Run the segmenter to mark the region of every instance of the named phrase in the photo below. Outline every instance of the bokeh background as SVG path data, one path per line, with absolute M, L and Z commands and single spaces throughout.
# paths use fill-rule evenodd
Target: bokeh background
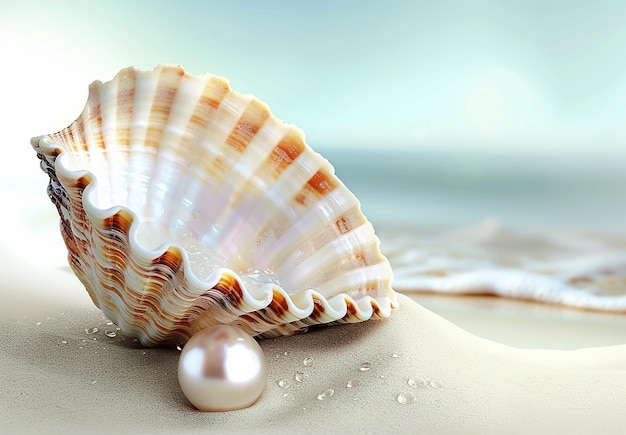
M 302 127 L 316 146 L 385 147 L 440 150 L 489 150 L 505 152 L 585 153 L 620 152 L 626 115 L 626 4 L 622 1 L 408 1 L 227 2 L 205 1 L 3 1 L 0 5 L 2 125 L 20 127 L 32 134 L 57 128 L 72 120 L 84 102 L 87 84 L 95 79 L 108 80 L 121 68 L 133 64 L 145 69 L 164 62 L 181 64 L 194 74 L 208 71 L 228 77 L 237 90 L 254 93 L 269 103 L 276 115 Z
M 160 63 L 182 64 L 191 73 L 211 72 L 229 78 L 234 89 L 264 99 L 277 116 L 304 129 L 310 145 L 326 156 L 363 203 L 367 215 L 376 222 L 390 218 L 411 225 L 466 225 L 492 216 L 511 226 L 623 228 L 626 210 L 623 199 L 626 125 L 626 3 L 622 1 L 388 1 L 244 2 L 192 1 L 4 1 L 0 2 L 0 139 L 4 154 L 0 162 L 0 183 L 6 204 L 12 204 L 13 213 L 3 213 L 4 243 L 23 245 L 24 238 L 36 232 L 30 224 L 53 221 L 55 211 L 45 197 L 46 176 L 40 172 L 28 138 L 62 129 L 82 111 L 90 81 L 111 79 L 119 69 L 133 64 L 146 70 Z M 56 230 L 50 232 L 50 242 L 59 240 Z

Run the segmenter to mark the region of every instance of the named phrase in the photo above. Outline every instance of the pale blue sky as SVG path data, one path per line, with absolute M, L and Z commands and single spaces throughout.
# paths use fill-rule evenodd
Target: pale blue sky
M 158 63 L 179 63 L 192 73 L 212 72 L 229 78 L 234 89 L 255 94 L 269 104 L 275 115 L 304 129 L 313 148 L 381 146 L 431 150 L 482 150 L 502 152 L 622 153 L 626 131 L 626 2 L 622 1 L 350 1 L 178 2 L 175 1 L 26 1 L 0 2 L 0 104 L 3 141 L 24 141 L 31 136 L 60 129 L 75 119 L 84 104 L 88 83 L 95 79 L 108 80 L 128 64 L 150 69 Z

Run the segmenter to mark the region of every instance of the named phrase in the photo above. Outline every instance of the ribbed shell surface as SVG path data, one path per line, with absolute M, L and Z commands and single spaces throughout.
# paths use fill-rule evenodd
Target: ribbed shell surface
M 98 307 L 126 333 L 138 337 L 146 346 L 170 342 L 183 343 L 198 330 L 214 324 L 236 324 L 259 338 L 291 334 L 314 325 L 357 322 L 376 317 L 387 317 L 396 304 L 390 265 L 381 252 L 373 228 L 361 212 L 358 200 L 334 174 L 332 166 L 305 143 L 302 131 L 275 118 L 264 103 L 251 96 L 232 91 L 225 79 L 208 74 L 193 76 L 180 67 L 165 65 L 148 72 L 125 68 L 111 82 L 93 82 L 84 111 L 74 123 L 58 133 L 36 137 L 31 141 L 50 180 L 48 191 L 59 212 L 63 237 L 68 248 L 70 265 Z

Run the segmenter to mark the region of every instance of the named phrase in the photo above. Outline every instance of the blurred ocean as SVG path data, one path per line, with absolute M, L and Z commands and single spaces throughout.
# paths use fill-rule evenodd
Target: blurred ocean
M 381 151 L 355 151 L 324 149 L 320 151 L 333 165 L 338 175 L 362 202 L 363 210 L 370 219 L 383 225 L 387 222 L 412 226 L 445 227 L 470 224 L 487 217 L 495 217 L 516 228 L 529 229 L 590 229 L 602 231 L 615 231 L 626 230 L 626 203 L 622 189 L 626 184 L 626 157 L 493 154 L 441 152 Z
M 544 156 L 382 151 L 358 153 L 325 149 L 322 154 L 334 165 L 338 175 L 361 201 L 363 211 L 373 223 L 381 240 L 381 247 L 392 263 L 396 277 L 394 287 L 402 291 L 428 291 L 444 293 L 484 293 L 517 298 L 531 299 L 591 309 L 626 312 L 626 202 L 623 197 L 626 175 L 623 158 L 548 155 Z

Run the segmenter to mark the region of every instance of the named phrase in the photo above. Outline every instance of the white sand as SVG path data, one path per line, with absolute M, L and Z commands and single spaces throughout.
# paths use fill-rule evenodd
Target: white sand
M 319 330 L 303 335 L 261 342 L 269 365 L 268 385 L 260 400 L 248 409 L 226 413 L 201 413 L 192 408 L 179 389 L 176 376 L 178 353 L 175 349 L 141 349 L 120 334 L 111 339 L 103 333 L 114 329 L 90 303 L 85 291 L 69 272 L 62 270 L 40 271 L 0 250 L 4 272 L 0 313 L 0 385 L 0 419 L 3 433 L 45 432 L 134 433 L 239 432 L 342 433 L 505 433 L 619 433 L 626 425 L 626 345 L 570 351 L 526 350 L 512 348 L 475 337 L 401 295 L 402 307 L 388 320 Z M 407 385 L 408 378 L 440 381 L 442 388 L 422 387 L 415 389 Z M 398 404 L 397 395 L 405 391 L 415 394 L 416 402 L 411 404 Z M 329 388 L 335 391 L 332 397 L 319 401 L 317 395 Z M 296 370 L 307 374 L 303 383 L 294 381 Z M 278 386 L 279 379 L 288 379 L 292 386 L 285 390 Z M 350 388 L 345 387 L 350 379 L 360 379 L 361 385 Z M 301 362 L 312 356 L 315 365 L 306 368 Z M 370 362 L 371 370 L 359 371 L 362 362 Z M 96 334 L 87 334 L 85 329 L 99 328 Z

